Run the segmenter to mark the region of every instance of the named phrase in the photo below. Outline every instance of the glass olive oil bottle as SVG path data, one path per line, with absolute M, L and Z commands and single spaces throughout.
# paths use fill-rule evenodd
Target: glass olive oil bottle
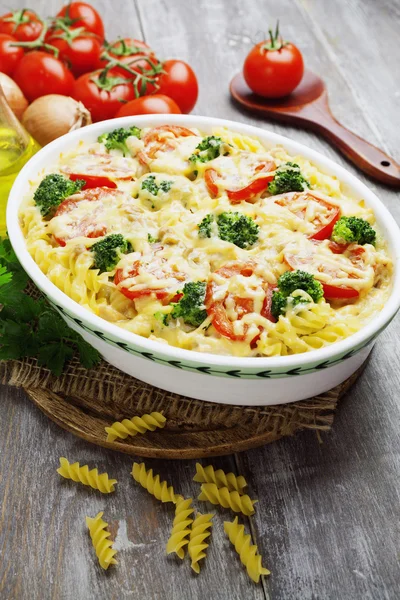
M 21 125 L 8 105 L 0 85 L 0 235 L 4 236 L 6 232 L 6 209 L 9 193 L 16 176 L 28 160 L 39 150 L 39 146 Z

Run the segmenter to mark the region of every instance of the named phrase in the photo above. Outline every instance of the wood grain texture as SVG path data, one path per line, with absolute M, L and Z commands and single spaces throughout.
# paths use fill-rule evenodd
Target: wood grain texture
M 338 412 L 332 433 L 324 436 L 322 446 L 310 432 L 237 456 L 237 466 L 230 457 L 211 461 L 216 466 L 242 472 L 251 485 L 251 496 L 260 500 L 251 522 L 247 522 L 272 575 L 258 587 L 249 582 L 222 531 L 222 519 L 217 520 L 205 568 L 197 579 L 191 575 L 189 565 L 165 558 L 163 545 L 168 537 L 172 516 L 170 509 L 155 502 L 130 481 L 131 458 L 87 444 L 60 429 L 29 403 L 19 391 L 2 388 L 0 419 L 0 598 L 6 600 L 88 600 L 106 598 L 121 600 L 204 600 L 236 600 L 269 598 L 273 600 L 397 600 L 399 596 L 400 513 L 399 490 L 400 370 L 399 345 L 400 323 L 398 317 L 380 338 L 365 375 L 350 393 Z M 283 133 L 318 150 L 359 173 L 316 135 L 240 113 L 229 100 L 228 84 L 253 42 L 279 16 L 285 37 L 294 39 L 305 55 L 308 67 L 326 79 L 332 110 L 341 122 L 399 160 L 398 70 L 400 10 L 397 0 L 280 0 L 196 0 L 138 0 L 139 20 L 133 0 L 98 0 L 92 2 L 106 16 L 108 36 L 139 35 L 141 22 L 147 39 L 162 56 L 186 58 L 197 71 L 202 89 L 195 113 L 235 119 Z M 60 455 L 101 467 L 120 480 L 119 491 L 107 498 L 58 478 L 55 472 Z M 104 574 L 96 564 L 83 519 L 103 509 L 121 549 L 118 567 Z M 190 482 L 195 462 L 148 461 L 184 493 L 195 491 Z M 362 177 L 378 194 L 400 222 L 399 195 Z M 48 15 L 61 5 L 54 0 L 31 0 L 29 4 Z M 12 8 L 25 5 L 25 0 L 11 0 Z M 4 12 L 11 2 L 3 2 Z
M 400 187 L 400 165 L 396 163 L 394 159 L 369 142 L 363 139 L 342 125 L 334 116 L 330 108 L 328 96 L 324 82 L 320 77 L 311 71 L 306 69 L 300 84 L 288 97 L 275 99 L 266 99 L 254 94 L 247 84 L 241 72 L 237 73 L 230 83 L 230 91 L 233 98 L 243 107 L 254 113 L 260 113 L 269 119 L 293 124 L 321 134 L 326 139 L 362 171 L 377 181 L 397 188 Z

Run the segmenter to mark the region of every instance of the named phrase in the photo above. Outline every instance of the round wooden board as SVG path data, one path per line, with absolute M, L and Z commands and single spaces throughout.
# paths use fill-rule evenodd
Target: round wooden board
M 193 431 L 180 427 L 173 430 L 164 429 L 114 442 L 106 442 L 105 426 L 110 426 L 115 419 L 97 414 L 79 405 L 79 399 L 64 397 L 60 394 L 44 389 L 24 389 L 29 397 L 40 410 L 61 427 L 77 436 L 97 445 L 121 452 L 151 458 L 182 459 L 189 459 L 225 455 L 254 448 L 275 441 L 284 435 L 275 431 L 256 431 L 254 425 L 208 430 L 197 429 Z M 364 364 L 359 370 L 343 383 L 326 394 L 330 402 L 337 402 L 357 379 L 363 370 Z M 304 428 L 301 424 L 292 424 L 289 433 L 290 435 Z M 276 412 L 283 411 L 286 405 L 275 406 Z

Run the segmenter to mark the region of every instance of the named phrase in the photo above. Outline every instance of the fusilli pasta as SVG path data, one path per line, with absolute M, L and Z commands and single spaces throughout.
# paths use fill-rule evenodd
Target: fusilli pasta
M 90 470 L 89 469 L 88 465 L 80 466 L 79 461 L 72 464 L 64 457 L 60 457 L 60 466 L 56 471 L 63 477 L 83 484 L 98 490 L 103 493 L 110 493 L 115 491 L 115 485 L 118 481 L 115 479 L 110 479 L 107 473 L 99 474 L 97 468 Z
M 230 542 L 234 545 L 242 563 L 245 567 L 250 578 L 256 583 L 258 583 L 261 575 L 269 575 L 270 571 L 262 566 L 262 558 L 258 553 L 257 545 L 251 545 L 251 536 L 244 533 L 244 525 L 238 525 L 238 518 L 236 517 L 233 522 L 224 522 L 224 532 L 228 535 Z
M 99 512 L 94 518 L 86 517 L 86 521 L 95 551 L 101 567 L 106 570 L 111 564 L 118 564 L 114 557 L 117 552 L 112 546 L 112 541 L 108 539 L 111 534 L 106 529 L 108 525 L 102 518 L 104 512 Z
M 254 514 L 254 505 L 257 501 L 252 499 L 247 495 L 241 495 L 236 491 L 230 492 L 227 486 L 219 489 L 214 483 L 205 483 L 201 485 L 201 492 L 198 498 L 199 500 L 208 501 L 215 505 L 218 504 L 225 508 L 230 508 L 235 512 L 240 512 L 248 516 Z
M 139 483 L 143 487 L 158 500 L 164 503 L 169 502 L 176 504 L 179 497 L 175 494 L 172 486 L 168 486 L 167 481 L 160 481 L 160 475 L 153 475 L 153 469 L 146 471 L 144 463 L 133 463 L 132 473 L 131 473 L 135 481 Z
M 217 470 L 211 465 L 204 467 L 199 463 L 196 463 L 196 474 L 193 479 L 193 481 L 204 483 L 215 483 L 219 488 L 226 487 L 231 491 L 236 491 L 240 494 L 242 494 L 244 489 L 247 485 L 245 478 L 241 475 L 237 476 L 233 473 L 226 473 L 221 469 Z
M 194 520 L 190 517 L 194 511 L 192 504 L 192 499 L 185 499 L 180 497 L 176 503 L 175 514 L 171 534 L 166 547 L 167 555 L 175 552 L 180 559 L 184 559 L 185 552 L 184 548 L 189 542 L 189 536 L 191 531 L 190 527 Z
M 156 412 L 151 413 L 142 415 L 141 417 L 135 416 L 130 419 L 125 419 L 118 422 L 114 422 L 111 427 L 106 427 L 105 430 L 107 434 L 107 440 L 105 441 L 111 442 L 118 438 L 124 439 L 130 436 L 135 436 L 140 433 L 141 435 L 147 431 L 153 431 L 157 428 L 164 428 L 166 420 L 162 413 Z
M 200 514 L 199 512 L 193 522 L 188 545 L 188 552 L 191 559 L 191 567 L 196 573 L 200 573 L 200 568 L 199 561 L 206 557 L 206 549 L 210 545 L 204 541 L 211 535 L 212 519 L 215 514 Z

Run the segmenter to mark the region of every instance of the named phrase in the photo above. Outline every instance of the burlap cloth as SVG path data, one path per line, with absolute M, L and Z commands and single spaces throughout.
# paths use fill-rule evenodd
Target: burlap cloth
M 46 413 L 52 417 L 52 403 L 62 402 L 64 414 L 69 405 L 72 410 L 79 409 L 83 419 L 91 417 L 100 419 L 104 433 L 103 425 L 118 420 L 149 412 L 162 410 L 167 419 L 164 434 L 175 432 L 184 433 L 208 432 L 206 444 L 210 446 L 210 433 L 224 431 L 224 448 L 228 453 L 229 432 L 232 432 L 232 444 L 239 430 L 242 443 L 248 432 L 248 447 L 275 440 L 283 436 L 292 435 L 298 430 L 309 429 L 319 432 L 330 430 L 338 400 L 359 374 L 328 392 L 304 401 L 276 406 L 258 407 L 243 407 L 216 404 L 183 397 L 151 386 L 124 373 L 103 361 L 95 368 L 88 370 L 82 367 L 77 359 L 71 359 L 60 378 L 53 375 L 48 369 L 38 366 L 36 359 L 0 361 L 0 378 L 2 383 L 24 388 L 41 408 L 41 402 L 36 400 L 46 398 Z M 60 424 L 80 436 L 79 426 L 69 427 L 64 417 L 54 419 Z M 96 436 L 82 435 L 87 439 L 104 445 L 104 439 L 96 440 Z M 90 433 L 90 425 L 85 424 L 86 433 Z M 205 447 L 199 455 L 207 456 Z M 117 448 L 128 452 L 127 446 L 123 449 L 117 444 Z M 224 453 L 214 450 L 211 454 Z M 247 448 L 243 442 L 240 449 Z M 160 436 L 156 443 L 160 447 Z M 131 452 L 135 452 L 134 441 Z M 256 438 L 258 443 L 250 442 Z M 181 451 L 179 457 L 185 456 Z

